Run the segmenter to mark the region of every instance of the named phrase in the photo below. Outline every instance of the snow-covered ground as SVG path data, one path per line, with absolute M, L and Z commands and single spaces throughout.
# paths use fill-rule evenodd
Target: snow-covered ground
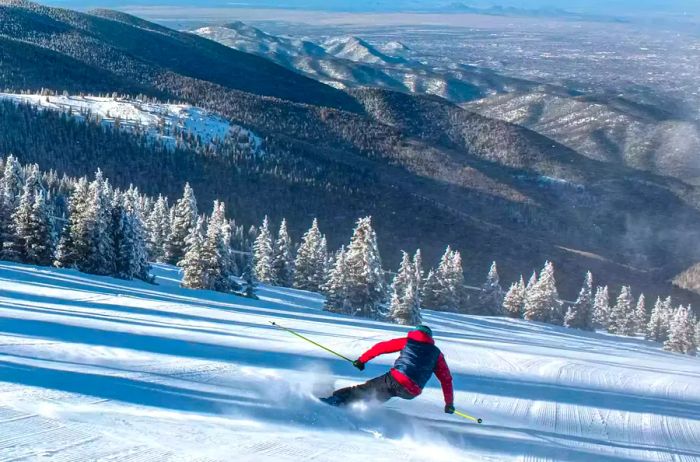
M 72 95 L 63 95 L 49 96 L 34 94 L 22 94 L 0 93 L 0 100 L 6 100 L 28 104 L 45 109 L 63 112 L 79 120 L 97 120 L 105 126 L 113 127 L 117 124 L 120 129 L 132 131 L 139 129 L 145 131 L 149 136 L 162 141 L 171 148 L 175 147 L 178 134 L 187 134 L 198 137 L 204 145 L 234 136 L 239 140 L 244 140 L 255 149 L 260 148 L 261 138 L 242 127 L 232 124 L 225 119 L 209 111 L 186 104 L 176 104 L 157 102 L 147 102 L 135 99 Z
M 432 326 L 454 374 L 457 408 L 485 419 L 482 426 L 444 413 L 441 392 L 435 378 L 419 399 L 344 411 L 320 404 L 311 396 L 385 372 L 393 358 L 377 359 L 361 373 L 344 361 L 269 325 L 270 320 L 292 328 L 354 358 L 375 342 L 405 334 L 404 327 L 324 313 L 318 295 L 285 289 L 261 287 L 259 301 L 179 288 L 176 268 L 157 267 L 158 286 L 0 262 L 0 461 L 169 461 L 215 461 L 304 460 L 333 461 L 591 460 L 624 462 L 635 460 L 683 461 L 700 460 L 700 359 L 662 352 L 657 345 L 634 339 L 584 333 L 521 321 L 426 312 L 426 322 Z

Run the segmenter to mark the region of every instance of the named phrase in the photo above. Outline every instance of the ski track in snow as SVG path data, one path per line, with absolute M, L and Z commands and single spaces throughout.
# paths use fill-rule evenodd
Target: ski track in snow
M 353 358 L 378 341 L 403 335 L 406 328 L 374 321 L 332 315 L 321 310 L 322 300 L 318 295 L 287 289 L 261 287 L 259 301 L 177 287 L 177 269 L 156 265 L 160 286 L 89 276 L 72 271 L 39 268 L 0 262 L 0 461 L 192 461 L 196 462 L 280 460 L 347 461 L 503 460 L 538 461 L 699 461 L 700 453 L 700 359 L 662 352 L 658 345 L 634 339 L 579 332 L 516 320 L 424 312 L 454 374 L 457 409 L 484 418 L 483 426 L 444 413 L 440 386 L 434 378 L 422 396 L 412 401 L 393 400 L 384 406 L 358 406 L 346 411 L 328 407 L 313 397 L 383 373 L 394 357 L 381 357 L 369 364 L 365 373 L 268 324 L 275 320 Z

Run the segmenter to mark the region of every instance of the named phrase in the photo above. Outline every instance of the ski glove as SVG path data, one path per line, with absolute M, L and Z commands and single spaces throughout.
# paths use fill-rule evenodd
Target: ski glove
M 453 414 L 455 412 L 455 408 L 453 404 L 446 404 L 445 407 L 444 412 L 449 414 Z
M 358 360 L 353 361 L 352 365 L 361 371 L 363 371 L 365 368 L 365 364 L 358 359 Z

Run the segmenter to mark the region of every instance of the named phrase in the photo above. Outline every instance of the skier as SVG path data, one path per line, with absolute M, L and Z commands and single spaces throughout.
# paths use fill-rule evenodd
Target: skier
M 384 403 L 393 397 L 411 400 L 421 394 L 423 388 L 434 372 L 441 383 L 445 404 L 445 412 L 450 414 L 454 413 L 452 377 L 444 356 L 434 344 L 431 328 L 424 325 L 419 325 L 405 337 L 377 343 L 352 364 L 360 370 L 364 370 L 365 364 L 377 356 L 400 351 L 399 357 L 390 371 L 363 384 L 337 390 L 329 397 L 320 399 L 325 403 L 335 406 L 345 406 L 355 402 L 374 399 Z

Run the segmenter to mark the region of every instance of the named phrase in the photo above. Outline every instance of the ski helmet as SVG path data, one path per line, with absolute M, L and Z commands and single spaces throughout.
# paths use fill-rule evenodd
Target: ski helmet
M 432 337 L 433 335 L 431 328 L 425 325 L 418 325 L 416 328 L 417 331 L 420 331 Z

